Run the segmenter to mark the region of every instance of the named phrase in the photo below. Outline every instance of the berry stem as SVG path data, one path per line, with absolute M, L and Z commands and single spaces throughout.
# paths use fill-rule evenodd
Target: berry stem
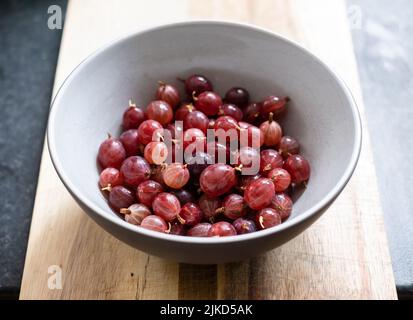
M 105 187 L 100 189 L 102 190 L 100 191 L 106 191 L 111 192 L 112 188 L 111 184 L 109 184 Z
M 172 226 L 170 222 L 168 222 L 168 229 L 164 231 L 166 232 L 164 233 L 168 233 L 168 235 L 171 231 Z
M 216 214 L 220 214 L 225 212 L 225 207 L 219 207 L 221 208 L 217 208 L 215 211 Z
M 243 165 L 242 164 L 238 165 L 240 166 L 234 167 L 234 170 L 239 171 L 237 172 L 241 172 L 243 167 Z
M 259 219 L 260 226 L 264 229 L 265 228 L 263 224 L 264 220 L 264 217 L 262 216 L 260 216 Z
M 164 142 L 164 138 L 162 134 L 159 132 L 157 132 L 157 135 L 160 140 L 160 141 Z
M 189 112 L 193 112 L 194 107 L 192 103 L 188 103 L 190 104 L 186 104 L 186 106 Z
M 264 167 L 263 171 L 270 171 L 272 167 L 271 164 L 268 164 Z
M 185 218 L 184 220 L 178 213 L 177 218 L 177 220 L 182 224 L 184 225 L 186 222 Z
M 120 211 L 121 214 L 127 215 L 131 214 L 131 210 L 127 208 L 121 208 Z
M 130 98 L 129 101 L 129 107 L 136 107 L 136 102 L 132 99 L 134 98 Z

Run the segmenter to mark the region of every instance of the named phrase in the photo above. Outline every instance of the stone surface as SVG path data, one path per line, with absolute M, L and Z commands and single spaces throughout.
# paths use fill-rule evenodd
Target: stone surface
M 47 26 L 47 9 L 51 3 L 47 1 L 0 1 L 0 187 L 1 191 L 0 200 L 0 297 L 18 294 L 23 267 L 31 215 L 46 124 L 61 34 L 61 30 L 49 30 Z M 66 1 L 54 0 L 53 3 L 65 8 Z
M 352 32 L 365 103 L 368 126 L 371 136 L 374 157 L 379 184 L 379 188 L 385 219 L 385 225 L 388 236 L 396 282 L 400 296 L 413 294 L 413 202 L 411 187 L 413 183 L 412 167 L 413 159 L 413 138 L 413 109 L 411 105 L 413 98 L 413 59 L 413 42 L 411 41 L 413 32 L 413 9 L 412 2 L 408 0 L 394 0 L 390 2 L 371 0 L 348 0 L 349 14 L 353 26 Z M 360 12 L 361 23 L 355 23 L 355 12 Z

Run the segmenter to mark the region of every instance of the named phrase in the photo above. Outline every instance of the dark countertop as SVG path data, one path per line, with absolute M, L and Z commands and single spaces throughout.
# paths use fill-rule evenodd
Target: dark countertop
M 48 30 L 47 25 L 47 8 L 51 5 L 60 5 L 64 11 L 67 0 L 41 1 L 7 0 L 0 2 L 0 185 L 2 192 L 0 198 L 0 298 L 17 298 L 20 284 L 43 143 L 61 34 L 61 30 Z M 408 0 L 395 0 L 389 3 L 366 0 L 347 0 L 350 13 L 357 9 L 361 14 L 361 24 L 352 27 L 352 32 L 364 96 L 368 124 L 371 137 L 386 225 L 397 286 L 400 297 L 413 297 L 413 203 L 410 188 L 413 182 L 409 166 L 413 161 L 413 138 L 413 113 L 408 102 L 413 101 L 413 93 L 411 89 L 413 62 L 410 58 L 413 54 L 413 43 L 407 41 L 413 30 L 413 3 Z
M 379 189 L 389 243 L 396 283 L 400 297 L 408 296 L 413 297 L 413 203 L 411 187 L 413 183 L 413 175 L 410 174 L 413 161 L 413 110 L 410 103 L 413 99 L 412 83 L 413 79 L 413 42 L 411 41 L 413 32 L 413 2 L 408 0 L 395 0 L 388 2 L 373 0 L 347 0 L 348 5 L 359 6 L 362 20 L 361 29 L 353 28 L 352 33 L 365 104 L 368 127 L 371 136 L 373 152 L 378 179 Z
M 23 268 L 31 216 L 48 113 L 61 34 L 61 30 L 49 30 L 47 26 L 47 11 L 50 1 L 38 1 L 8 0 L 0 2 L 0 190 L 0 297 L 14 296 L 18 295 Z M 53 0 L 53 4 L 61 5 L 64 10 L 67 1 Z

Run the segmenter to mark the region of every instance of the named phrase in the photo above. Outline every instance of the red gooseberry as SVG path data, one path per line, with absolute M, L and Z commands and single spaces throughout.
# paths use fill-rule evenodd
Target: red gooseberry
M 174 189 L 179 189 L 186 185 L 189 180 L 190 176 L 187 166 L 181 163 L 172 163 L 166 167 L 163 173 L 163 179 L 166 185 Z
M 270 204 L 273 197 L 275 193 L 274 184 L 270 179 L 265 178 L 261 178 L 248 184 L 244 192 L 244 199 L 250 208 L 254 210 L 260 210 L 266 207 Z
M 158 216 L 154 215 L 150 215 L 145 218 L 142 221 L 140 226 L 146 229 L 148 229 L 154 231 L 165 233 L 167 232 L 169 228 L 167 222 L 166 224 L 165 220 Z
M 239 234 L 245 234 L 255 232 L 257 229 L 255 224 L 254 221 L 250 220 L 251 219 L 238 218 L 232 223 L 238 235 Z
M 135 203 L 135 196 L 133 192 L 129 189 L 123 186 L 116 186 L 112 188 L 110 188 L 109 199 L 109 203 L 114 210 L 118 212 L 122 208 L 126 208 L 130 206 L 134 203 Z
M 202 191 L 206 193 L 210 197 L 215 197 L 220 196 L 228 192 L 236 185 L 237 179 L 234 168 L 228 165 L 224 164 L 214 164 L 209 166 L 201 173 L 200 180 L 200 184 Z
M 145 120 L 145 115 L 144 111 L 131 101 L 129 101 L 129 106 L 125 112 L 124 112 L 122 121 L 122 125 L 125 130 L 138 128 L 141 123 Z
M 243 111 L 243 120 L 246 122 L 253 124 L 259 119 L 261 112 L 261 104 L 259 103 L 250 103 Z
M 206 219 L 210 220 L 208 221 L 213 221 L 217 215 L 218 216 L 221 212 L 222 211 L 217 210 L 222 207 L 222 202 L 220 198 L 214 197 L 209 197 L 205 194 L 203 194 L 200 198 L 198 203 Z
M 206 115 L 209 116 L 217 115 L 222 104 L 222 100 L 220 96 L 214 92 L 210 91 L 205 91 L 194 97 L 195 103 L 195 107 Z
M 267 150 L 262 150 L 260 154 L 260 173 L 265 175 L 269 172 L 275 168 L 279 168 L 283 166 L 283 159 L 281 155 L 275 150 L 271 149 L 265 149 Z
M 125 215 L 125 221 L 134 225 L 139 225 L 141 224 L 143 219 L 152 214 L 148 207 L 143 204 L 139 204 L 135 203 L 136 204 L 133 204 L 127 208 L 122 208 L 120 209 L 120 213 Z
M 203 218 L 203 214 L 200 208 L 197 204 L 189 202 L 188 201 L 181 209 L 177 217 L 178 220 L 181 224 L 189 226 L 193 226 L 201 222 L 202 218 Z
M 242 121 L 243 117 L 243 113 L 241 109 L 235 105 L 234 104 L 224 103 L 220 108 L 218 115 L 230 116 L 236 120 L 237 121 Z
M 104 189 L 109 187 L 113 187 L 124 184 L 123 183 L 123 177 L 119 170 L 115 168 L 107 167 L 109 168 L 106 168 L 100 173 L 99 182 L 100 187 Z
M 189 229 L 187 233 L 187 236 L 198 237 L 208 237 L 208 233 L 210 229 L 212 226 L 212 224 L 204 222 L 196 225 Z
M 209 120 L 208 118 L 203 112 L 199 111 L 192 111 L 187 114 L 183 121 L 183 126 L 185 131 L 186 130 L 192 128 L 196 128 L 200 130 L 205 134 L 207 133 L 207 130 L 209 126 Z
M 147 161 L 143 158 L 139 156 L 131 156 L 124 161 L 120 169 L 121 174 L 123 175 L 125 184 L 131 186 L 137 186 L 144 181 L 149 179 L 151 175 L 151 169 Z
M 291 177 L 291 179 L 292 183 L 296 184 L 300 184 L 305 182 L 309 179 L 310 175 L 310 167 L 309 163 L 303 156 L 296 154 L 294 155 L 290 155 L 286 160 L 284 164 L 283 168 L 288 171 Z
M 277 211 L 271 208 L 264 208 L 257 213 L 256 218 L 256 222 L 260 229 L 267 229 L 278 225 L 282 223 L 281 218 Z
M 281 98 L 277 96 L 272 95 L 267 97 L 261 102 L 261 109 L 262 113 L 266 114 L 273 113 L 275 117 L 281 115 L 285 112 L 286 108 L 286 104 L 290 101 L 289 97 L 287 97 Z
M 277 146 L 280 142 L 282 135 L 282 130 L 280 125 L 274 120 L 273 119 L 273 113 L 270 113 L 269 120 L 264 122 L 260 125 L 260 129 L 263 135 L 264 139 L 264 145 L 268 147 L 273 147 Z
M 136 155 L 140 152 L 140 148 L 138 135 L 138 130 L 136 129 L 129 129 L 121 134 L 119 138 L 119 139 L 124 147 L 126 154 L 127 157 L 131 156 Z
M 138 129 L 139 142 L 144 145 L 146 145 L 151 142 L 154 141 L 159 141 L 160 136 L 162 136 L 163 132 L 163 128 L 161 124 L 157 121 L 153 120 L 144 120 L 140 125 Z
M 283 136 L 280 141 L 279 146 L 279 151 L 282 155 L 286 159 L 289 155 L 298 154 L 300 149 L 299 147 L 299 143 L 295 138 L 288 136 Z
M 190 76 L 185 80 L 185 90 L 188 95 L 192 97 L 193 94 L 198 95 L 203 92 L 206 91 L 212 91 L 213 89 L 212 83 L 204 76 L 202 75 L 195 74 Z
M 268 173 L 267 178 L 268 178 L 273 181 L 275 190 L 275 192 L 282 192 L 286 190 L 287 190 L 291 183 L 291 177 L 289 173 L 285 170 L 281 168 L 274 168 Z
M 148 163 L 153 164 L 160 165 L 164 163 L 168 156 L 168 148 L 164 142 L 149 142 L 151 143 L 147 144 L 144 150 L 144 156 Z
M 221 211 L 226 217 L 232 220 L 245 216 L 247 213 L 247 206 L 242 196 L 237 194 L 230 194 L 224 199 L 223 203 L 223 207 L 218 209 L 217 210 Z
M 148 118 L 149 119 L 157 121 L 162 125 L 165 125 L 169 123 L 173 120 L 173 110 L 171 106 L 166 102 L 161 100 L 156 100 L 149 103 L 149 104 L 146 109 L 146 113 Z
M 102 168 L 112 167 L 115 168 L 119 168 L 122 164 L 126 157 L 126 153 L 125 149 L 120 140 L 114 138 L 110 136 L 104 141 L 102 143 L 99 148 L 98 153 L 98 161 Z
M 174 86 L 161 81 L 158 82 L 159 85 L 155 95 L 155 99 L 164 101 L 169 104 L 172 108 L 176 108 L 179 105 L 180 101 L 180 95 L 178 89 Z
M 211 227 L 208 232 L 208 236 L 211 237 L 219 237 L 232 236 L 237 234 L 237 233 L 234 227 L 230 223 L 223 221 L 215 223 L 211 226 Z
M 152 207 L 154 214 L 164 219 L 165 221 L 170 222 L 175 219 L 176 219 L 181 209 L 180 203 L 177 197 L 170 193 L 163 192 L 157 195 L 152 203 Z
M 184 121 L 185 117 L 190 113 L 194 111 L 196 111 L 196 109 L 193 105 L 192 103 L 184 103 L 176 110 L 175 115 L 175 121 Z
M 284 193 L 276 193 L 272 199 L 270 204 L 269 207 L 275 210 L 280 216 L 282 221 L 286 220 L 291 214 L 293 206 L 293 202 L 289 196 L 288 196 Z
M 228 103 L 233 104 L 241 108 L 245 107 L 249 102 L 250 97 L 249 92 L 245 89 L 241 87 L 233 87 L 226 92 L 225 97 L 225 101 Z
M 137 200 L 138 198 L 139 202 L 151 208 L 154 198 L 155 200 L 156 196 L 164 191 L 164 189 L 161 184 L 153 180 L 147 180 L 138 185 L 136 192 Z

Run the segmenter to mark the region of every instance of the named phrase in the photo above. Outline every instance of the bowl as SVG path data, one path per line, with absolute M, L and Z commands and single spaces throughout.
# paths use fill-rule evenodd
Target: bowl
M 275 34 L 252 26 L 225 22 L 198 21 L 165 25 L 132 34 L 110 44 L 94 53 L 81 63 L 68 77 L 59 90 L 52 104 L 47 133 L 50 154 L 57 172 L 65 186 L 84 211 L 106 231 L 131 246 L 150 254 L 185 263 L 212 264 L 244 260 L 280 246 L 305 230 L 327 209 L 343 189 L 354 171 L 361 147 L 361 123 L 356 104 L 343 81 L 315 56 L 298 45 Z M 277 227 L 249 234 L 222 238 L 200 238 L 176 236 L 154 232 L 127 223 L 111 210 L 97 185 L 99 174 L 96 158 L 98 148 L 108 132 L 119 135 L 122 114 L 132 96 L 140 106 L 145 106 L 153 97 L 158 79 L 174 84 L 183 89 L 177 77 L 185 77 L 194 73 L 206 74 L 220 94 L 235 85 L 248 88 L 254 101 L 271 94 L 285 95 L 293 98 L 282 126 L 287 134 L 298 138 L 302 147 L 302 154 L 311 162 L 312 174 L 306 190 L 296 200 L 291 217 L 285 222 Z

